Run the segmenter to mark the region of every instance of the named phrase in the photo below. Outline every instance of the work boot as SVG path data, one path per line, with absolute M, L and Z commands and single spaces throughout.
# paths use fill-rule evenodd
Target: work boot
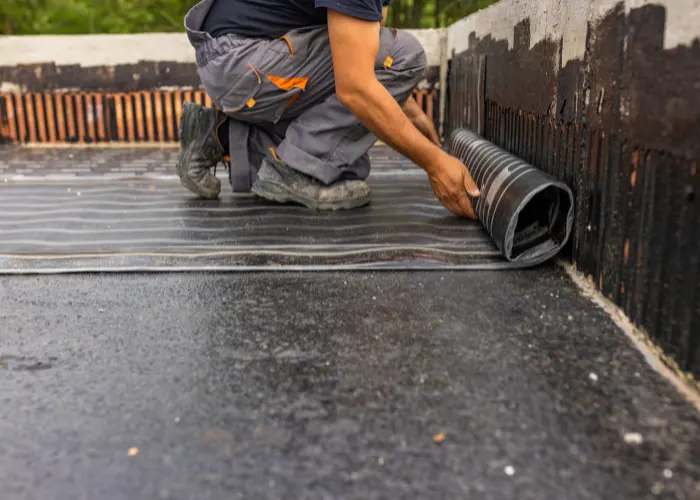
M 255 194 L 263 198 L 280 203 L 294 202 L 315 210 L 334 210 L 349 209 L 364 206 L 370 202 L 370 187 L 365 181 L 355 180 L 341 180 L 326 186 L 316 179 L 290 168 L 282 160 L 265 158 L 259 171 L 251 190 Z
M 224 161 L 225 152 L 217 136 L 217 130 L 220 125 L 227 120 L 226 115 L 217 109 L 203 107 L 195 103 L 185 102 L 183 106 L 180 122 L 180 151 L 177 166 L 177 171 L 183 185 L 190 191 L 206 199 L 216 199 L 220 193 L 221 183 L 209 169 Z

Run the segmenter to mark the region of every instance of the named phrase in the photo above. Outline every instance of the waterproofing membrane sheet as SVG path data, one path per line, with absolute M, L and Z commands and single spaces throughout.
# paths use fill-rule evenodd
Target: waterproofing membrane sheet
M 182 187 L 172 173 L 176 150 L 134 150 L 122 153 L 111 150 L 55 150 L 43 153 L 15 149 L 0 151 L 0 274 L 80 272 L 309 270 L 349 269 L 506 269 L 533 264 L 507 259 L 481 224 L 454 217 L 437 202 L 424 172 L 384 148 L 372 152 L 372 204 L 358 210 L 329 213 L 312 211 L 295 205 L 276 205 L 249 195 L 233 195 L 224 179 L 221 199 L 213 201 L 199 200 Z
M 572 191 L 567 185 L 465 128 L 454 131 L 450 139 L 450 151 L 467 165 L 482 194 L 479 198 L 472 201 L 477 216 L 507 260 L 521 262 L 523 266 L 539 264 L 555 256 L 566 244 L 571 234 L 574 218 L 574 200 Z

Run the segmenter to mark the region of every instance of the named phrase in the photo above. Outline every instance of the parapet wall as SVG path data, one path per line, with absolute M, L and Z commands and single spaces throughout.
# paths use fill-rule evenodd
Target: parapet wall
M 195 65 L 194 52 L 184 34 L 101 35 L 79 36 L 24 36 L 0 37 L 0 141 L 23 144 L 32 143 L 173 142 L 178 140 L 177 125 L 183 100 L 191 100 L 211 106 L 211 102 L 202 89 Z M 425 111 L 438 120 L 440 66 L 446 47 L 441 42 L 444 33 L 436 29 L 413 31 L 426 49 L 429 66 L 426 77 L 414 94 Z
M 505 0 L 453 25 L 448 31 L 448 49 L 451 55 L 448 100 L 448 130 L 461 126 L 472 128 L 497 144 L 568 182 L 576 191 L 576 223 L 570 254 L 577 267 L 672 356 L 681 368 L 700 376 L 700 218 L 698 212 L 700 141 L 700 7 L 694 0 L 640 1 L 614 2 L 607 0 Z

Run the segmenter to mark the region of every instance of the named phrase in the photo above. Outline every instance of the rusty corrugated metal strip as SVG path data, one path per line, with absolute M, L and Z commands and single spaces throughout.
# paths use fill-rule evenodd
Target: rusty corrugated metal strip
M 36 110 L 37 126 L 38 136 L 39 142 L 47 142 L 47 138 L 48 136 L 47 131 L 49 127 L 47 117 L 44 110 L 44 95 L 40 94 L 33 94 Z
M 96 95 L 92 94 L 86 94 L 85 98 L 86 102 L 86 112 L 87 132 L 87 136 L 91 142 L 97 142 L 97 130 L 99 127 L 98 122 L 103 124 L 103 118 L 98 113 L 96 105 Z
M 208 107 L 213 107 L 212 99 L 202 90 L 186 90 L 182 91 L 148 91 L 105 93 L 65 92 L 0 94 L 0 139 L 18 144 L 33 143 L 163 142 L 175 142 L 179 140 L 178 130 L 183 101 L 192 101 Z M 414 95 L 419 105 L 432 119 L 437 120 L 436 90 L 415 90 Z
M 74 113 L 73 95 L 62 95 L 61 98 L 63 100 L 66 120 L 67 126 L 67 135 L 66 140 L 69 141 L 74 142 L 76 137 L 76 132 L 77 128 L 76 123 L 76 119 Z
M 84 93 L 79 93 L 74 96 L 76 111 L 77 135 L 76 137 L 78 143 L 82 143 L 86 142 L 85 140 L 86 126 L 84 103 Z
M 17 123 L 17 135 L 16 137 L 18 142 L 26 142 L 25 110 L 25 108 L 21 94 L 16 94 L 10 98 L 14 100 Z
M 66 129 L 66 125 L 64 105 L 64 101 L 61 95 L 54 95 L 56 115 L 57 142 L 62 142 L 66 141 L 67 136 Z
M 48 130 L 48 142 L 55 143 L 57 139 L 56 128 L 56 121 L 54 109 L 54 95 L 50 93 L 44 94 L 45 102 L 46 123 Z
M 129 94 L 123 94 L 118 96 L 117 106 L 123 106 L 126 123 L 127 137 L 126 135 L 128 141 L 133 142 L 136 140 L 135 124 L 134 123 L 135 119 L 134 118 L 135 113 L 132 104 L 131 98 Z
M 23 101 L 26 112 L 26 117 L 29 142 L 33 143 L 37 143 L 36 122 L 36 118 L 33 100 L 33 94 L 25 94 Z
M 168 93 L 163 96 L 165 103 L 166 136 L 163 138 L 166 140 L 174 136 L 174 132 L 175 128 L 174 121 L 175 120 L 174 116 L 173 105 L 170 93 Z
M 97 139 L 101 142 L 105 141 L 108 136 L 108 128 L 111 122 L 111 116 L 109 112 L 109 107 L 105 105 L 105 100 L 102 94 L 95 94 L 96 112 Z
M 155 113 L 154 117 L 157 133 L 155 140 L 161 142 L 165 140 L 163 130 L 164 126 L 163 119 L 162 98 L 162 94 L 159 92 L 155 92 L 153 96 L 153 104 Z

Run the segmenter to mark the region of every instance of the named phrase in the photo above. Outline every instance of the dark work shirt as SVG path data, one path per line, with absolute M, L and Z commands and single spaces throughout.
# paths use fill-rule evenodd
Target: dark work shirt
M 389 4 L 391 0 L 215 0 L 204 22 L 202 30 L 215 37 L 231 33 L 247 37 L 278 37 L 293 29 L 327 24 L 327 8 L 367 21 L 382 21 L 382 7 Z

